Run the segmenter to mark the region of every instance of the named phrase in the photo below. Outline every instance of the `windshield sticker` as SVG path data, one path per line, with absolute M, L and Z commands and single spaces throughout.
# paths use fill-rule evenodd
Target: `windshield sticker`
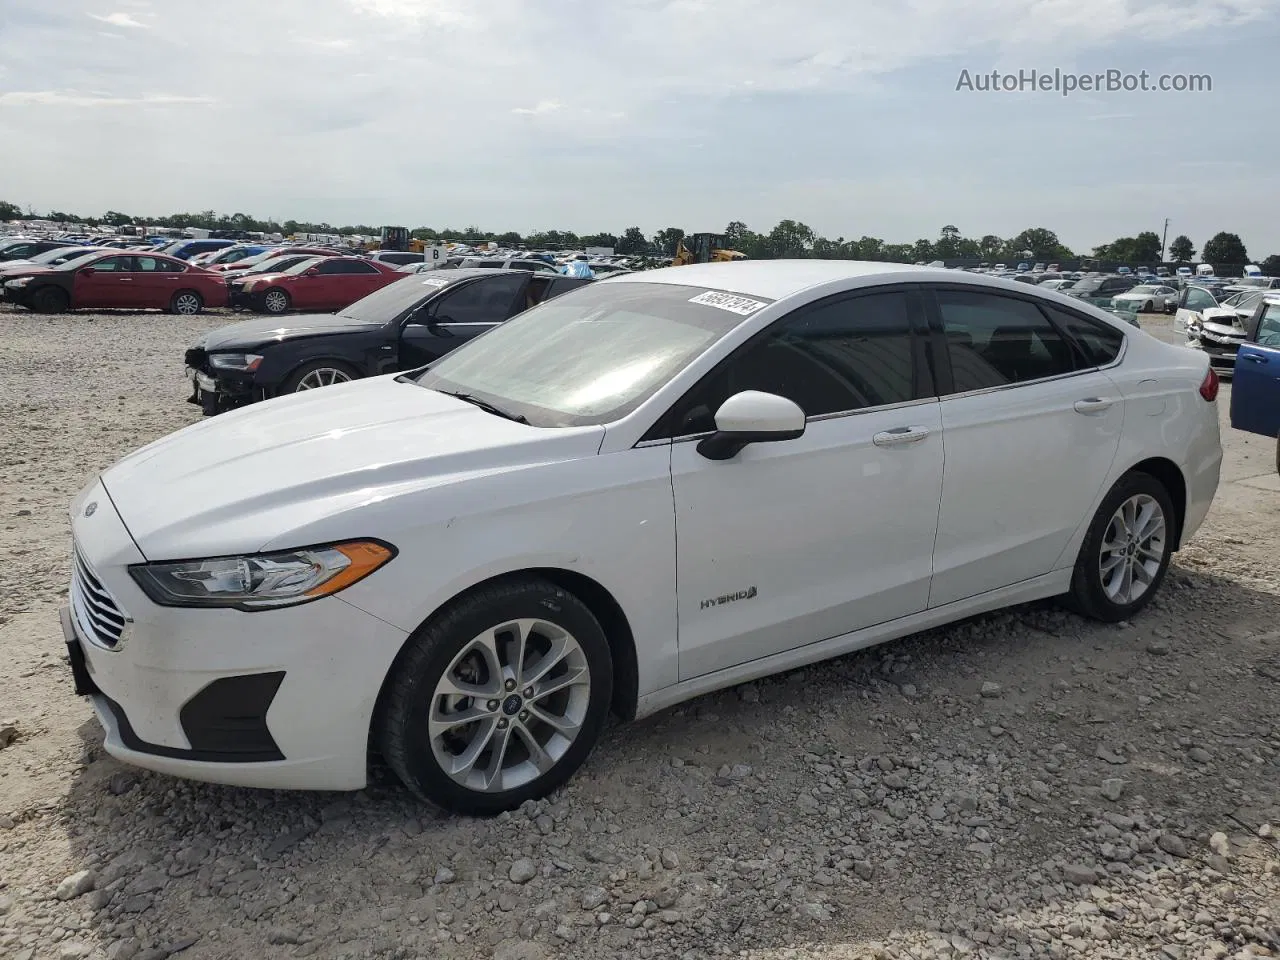
M 739 296 L 713 291 L 707 291 L 690 299 L 689 302 L 715 307 L 744 316 L 748 315 L 766 306 L 766 303 Z
M 425 285 L 436 287 L 438 288 L 446 286 L 451 282 L 448 278 L 436 277 L 427 277 L 421 281 Z

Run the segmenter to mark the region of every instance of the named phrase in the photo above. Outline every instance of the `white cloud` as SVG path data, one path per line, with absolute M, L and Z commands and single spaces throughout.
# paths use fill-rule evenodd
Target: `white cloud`
M 171 105 L 212 104 L 218 102 L 213 98 L 201 96 L 186 96 L 166 94 L 148 94 L 138 97 L 122 97 L 72 91 L 14 91 L 0 94 L 0 106 L 30 106 L 35 105 L 85 107 L 127 107 L 153 105 Z
M 113 26 L 140 29 L 149 29 L 148 25 L 140 22 L 128 14 L 123 12 L 115 12 L 104 16 L 96 14 L 88 14 L 91 18 Z
M 560 102 L 553 100 L 541 100 L 533 108 L 525 108 L 521 107 L 512 109 L 511 113 L 526 115 L 538 115 L 550 113 L 560 110 L 564 106 Z

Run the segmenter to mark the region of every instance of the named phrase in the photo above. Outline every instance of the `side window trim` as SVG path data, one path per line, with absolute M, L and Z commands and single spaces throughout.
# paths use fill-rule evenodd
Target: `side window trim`
M 1116 359 L 1104 367 L 1090 366 L 1073 338 L 1059 328 L 1040 307 L 1037 298 L 1019 296 L 1010 291 L 990 289 L 975 285 L 935 283 L 927 286 L 926 299 L 930 314 L 931 339 L 935 345 L 935 352 L 940 358 L 939 399 L 947 400 L 1047 383 L 1109 368 L 1119 363 L 1125 355 L 1128 339 L 1126 335 Z M 950 291 L 985 294 L 1030 303 L 1067 344 L 1077 362 L 1084 365 L 1069 372 L 1013 383 L 995 385 L 962 392 L 955 392 L 955 383 L 939 304 L 936 295 L 940 291 Z M 1081 316 L 1067 308 L 1058 307 L 1077 316 Z
M 654 425 L 643 435 L 636 447 L 689 441 L 709 435 L 710 431 L 690 433 L 676 433 L 676 422 L 685 403 L 725 368 L 771 335 L 779 325 L 796 319 L 808 312 L 840 302 L 857 300 L 869 296 L 897 293 L 905 294 L 912 344 L 913 392 L 918 395 L 906 401 L 806 416 L 806 424 L 935 402 L 939 399 L 932 377 L 922 380 L 919 361 L 922 353 L 918 346 L 925 338 L 922 333 L 925 324 L 924 305 L 919 299 L 919 287 L 900 283 L 863 288 L 837 293 L 797 308 L 776 320 L 741 344 L 706 373 L 654 421 Z

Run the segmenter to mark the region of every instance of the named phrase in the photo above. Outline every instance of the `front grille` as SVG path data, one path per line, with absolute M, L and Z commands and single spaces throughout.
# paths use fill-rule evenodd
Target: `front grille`
M 122 640 L 126 618 L 107 589 L 95 575 L 81 555 L 78 548 L 73 548 L 73 568 L 70 595 L 72 612 L 78 629 L 82 637 L 104 648 L 114 649 Z

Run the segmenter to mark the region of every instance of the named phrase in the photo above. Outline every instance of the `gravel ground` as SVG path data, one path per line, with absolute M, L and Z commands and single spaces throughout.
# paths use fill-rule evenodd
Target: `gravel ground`
M 1102 627 L 1043 604 L 1014 609 L 694 701 L 639 724 L 612 728 L 583 771 L 552 799 L 488 821 L 448 817 L 417 803 L 388 779 L 354 795 L 256 792 L 184 782 L 125 768 L 106 756 L 88 704 L 72 695 L 56 614 L 69 564 L 65 503 L 92 474 L 133 448 L 198 418 L 180 377 L 182 348 L 226 316 L 84 315 L 48 318 L 0 310 L 0 549 L 10 558 L 0 572 L 0 958 L 119 958 L 551 958 L 1157 957 L 1166 960 L 1280 955 L 1280 584 L 1276 561 L 1280 498 L 1271 444 L 1227 430 L 1225 477 L 1207 526 L 1179 555 L 1159 599 L 1134 623 Z M 1172 341 L 1167 319 L 1153 317 L 1146 325 Z

